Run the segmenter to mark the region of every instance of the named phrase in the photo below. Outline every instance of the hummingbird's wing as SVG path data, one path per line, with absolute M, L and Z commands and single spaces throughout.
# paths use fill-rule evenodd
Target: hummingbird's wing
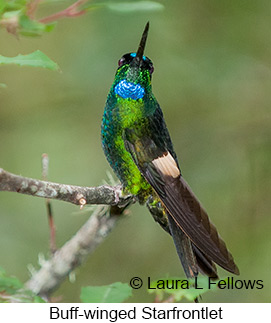
M 144 132 L 135 133 L 136 129 L 125 129 L 124 134 L 125 147 L 130 153 L 134 161 L 142 174 L 154 189 L 158 195 L 169 214 L 177 225 L 191 240 L 198 250 L 200 252 L 225 269 L 232 273 L 239 274 L 239 271 L 233 259 L 224 242 L 220 237 L 215 227 L 210 221 L 206 212 L 190 188 L 181 175 L 177 160 L 163 119 L 159 120 L 160 124 L 154 118 L 150 118 L 148 126 L 148 130 L 146 135 L 142 135 Z M 165 132 L 168 137 L 166 141 L 164 140 Z M 161 114 L 157 116 L 161 118 Z
M 168 233 L 172 236 L 176 249 L 178 255 L 183 267 L 185 274 L 189 278 L 197 277 L 199 270 L 204 273 L 211 277 L 217 277 L 216 269 L 213 262 L 208 262 L 202 263 L 202 261 L 199 262 L 197 258 L 198 258 L 194 248 L 195 247 L 191 241 L 183 231 L 179 227 L 168 213 L 168 212 L 161 203 L 157 201 L 157 196 L 150 195 L 146 202 L 147 207 L 152 215 L 154 220 Z
M 194 245 L 190 238 L 183 232 L 173 219 L 166 209 L 162 206 L 161 202 L 159 203 L 153 203 L 158 200 L 152 195 L 148 197 L 146 203 L 147 207 L 152 215 L 154 220 L 159 223 L 162 228 L 168 233 L 172 236 L 176 249 L 177 253 L 182 264 L 186 275 L 189 279 L 197 276 L 199 271 L 204 274 L 214 279 L 218 279 L 216 267 L 214 263 Z M 166 217 L 164 216 L 166 211 Z

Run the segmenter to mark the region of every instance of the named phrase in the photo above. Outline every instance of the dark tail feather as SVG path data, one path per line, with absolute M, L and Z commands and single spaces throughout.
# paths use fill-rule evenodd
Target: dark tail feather
M 202 252 L 197 248 L 178 226 L 171 216 L 169 214 L 165 214 L 165 210 L 160 203 L 153 203 L 154 201 L 153 197 L 150 197 L 147 202 L 147 206 L 155 221 L 159 223 L 162 228 L 172 236 L 176 249 L 178 255 L 184 269 L 187 278 L 192 278 L 197 277 L 199 271 L 203 274 L 208 276 L 214 279 L 218 279 L 216 267 L 214 263 Z M 193 301 L 199 302 L 198 297 Z
M 185 274 L 189 278 L 193 278 L 198 276 L 198 265 L 193 248 L 191 241 L 179 228 L 173 219 L 169 214 L 168 216 L 168 220 L 169 230 L 173 238 L 177 253 L 184 269 Z M 199 299 L 197 296 L 194 300 L 195 303 L 199 303 Z
M 192 247 L 191 240 L 182 232 L 173 219 L 169 214 L 168 217 L 169 230 L 173 238 L 174 243 L 180 260 L 184 269 L 185 273 L 188 278 L 193 278 L 197 276 L 198 274 L 198 270 L 197 261 L 194 254 Z
M 202 274 L 206 275 L 215 280 L 219 278 L 217 274 L 217 270 L 215 264 L 204 254 L 193 244 L 192 243 L 192 248 L 195 255 L 198 266 L 199 269 Z

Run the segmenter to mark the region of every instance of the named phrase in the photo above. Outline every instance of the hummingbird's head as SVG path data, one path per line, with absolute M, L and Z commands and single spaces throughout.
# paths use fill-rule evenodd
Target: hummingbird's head
M 126 54 L 122 56 L 118 63 L 119 66 L 117 71 L 114 86 L 115 95 L 116 94 L 123 98 L 129 98 L 135 100 L 143 98 L 145 94 L 151 91 L 151 76 L 154 70 L 152 62 L 149 58 L 143 55 L 146 43 L 148 33 L 149 25 L 149 21 L 145 27 L 137 52 L 131 53 Z

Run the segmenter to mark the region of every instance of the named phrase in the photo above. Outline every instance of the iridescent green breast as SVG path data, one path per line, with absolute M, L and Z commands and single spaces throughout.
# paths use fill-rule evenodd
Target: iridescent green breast
M 126 150 L 123 137 L 124 130 L 128 128 L 137 131 L 144 131 L 144 127 L 148 127 L 146 118 L 144 118 L 144 103 L 142 99 L 134 100 L 130 98 L 125 99 L 112 94 L 108 98 L 103 117 L 102 126 L 102 142 L 104 151 L 108 161 L 116 174 L 125 188 L 126 191 L 135 195 L 144 194 L 144 191 L 150 191 L 151 187 L 146 181 L 141 174 L 128 151 Z M 138 129 L 138 124 L 140 124 L 141 129 Z

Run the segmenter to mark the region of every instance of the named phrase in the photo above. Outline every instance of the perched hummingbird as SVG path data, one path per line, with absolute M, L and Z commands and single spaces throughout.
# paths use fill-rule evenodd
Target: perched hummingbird
M 182 176 L 179 165 L 161 109 L 152 92 L 151 78 L 154 70 L 152 61 L 147 57 L 143 55 L 148 33 L 149 23 L 147 23 L 143 32 L 137 52 L 125 54 L 118 62 L 118 67 L 113 84 L 108 95 L 102 121 L 101 133 L 103 149 L 109 163 L 120 180 L 123 186 L 124 192 L 130 193 L 136 196 L 141 204 L 146 203 L 154 218 L 172 237 L 187 278 L 196 277 L 200 272 L 214 278 L 218 278 L 215 263 L 232 273 L 239 275 L 239 271 L 233 259 L 224 242 L 220 237 L 215 227 L 210 221 L 206 212 Z

